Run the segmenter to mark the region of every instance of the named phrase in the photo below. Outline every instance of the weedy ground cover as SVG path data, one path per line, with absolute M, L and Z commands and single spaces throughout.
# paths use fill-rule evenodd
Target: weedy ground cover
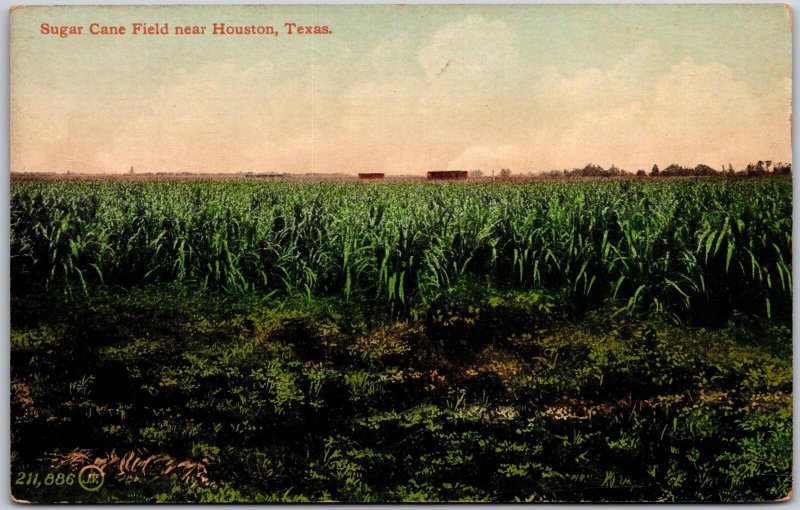
M 11 199 L 12 337 L 12 487 L 16 497 L 33 501 L 519 501 L 750 501 L 783 498 L 791 486 L 791 181 L 781 179 L 741 181 L 543 183 L 532 185 L 367 185 L 217 182 L 13 182 Z M 18 473 L 75 473 L 90 464 L 106 472 L 103 490 L 88 493 L 75 485 L 16 485 Z

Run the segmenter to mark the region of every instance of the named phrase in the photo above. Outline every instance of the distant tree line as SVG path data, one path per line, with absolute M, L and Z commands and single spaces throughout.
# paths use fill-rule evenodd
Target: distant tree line
M 743 170 L 735 171 L 730 163 L 718 170 L 704 164 L 699 164 L 694 167 L 686 167 L 676 164 L 672 164 L 663 169 L 659 169 L 658 165 L 653 165 L 649 173 L 643 169 L 639 169 L 635 173 L 627 172 L 614 165 L 607 169 L 599 165 L 591 163 L 582 168 L 558 170 L 552 170 L 543 174 L 552 177 L 617 177 L 634 175 L 638 177 L 670 177 L 679 176 L 683 177 L 694 176 L 755 176 L 778 175 L 791 175 L 791 163 L 784 163 L 780 162 L 775 164 L 771 161 L 767 160 L 748 164 Z

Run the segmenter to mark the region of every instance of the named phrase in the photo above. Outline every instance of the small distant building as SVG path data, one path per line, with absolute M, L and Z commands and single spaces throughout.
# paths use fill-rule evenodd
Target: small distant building
M 438 171 L 429 171 L 427 174 L 427 180 L 465 180 L 468 178 L 469 172 L 464 170 L 440 170 Z
M 358 176 L 359 180 L 383 180 L 386 174 L 382 173 L 376 173 L 372 172 L 374 173 L 359 173 Z

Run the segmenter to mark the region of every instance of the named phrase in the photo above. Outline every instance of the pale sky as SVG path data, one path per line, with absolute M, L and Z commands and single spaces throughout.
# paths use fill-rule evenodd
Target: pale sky
M 137 171 L 292 172 L 337 172 L 382 171 L 392 174 L 412 174 L 434 169 L 512 169 L 515 173 L 614 164 L 628 170 L 677 164 L 741 167 L 756 160 L 791 161 L 791 51 L 790 16 L 784 4 L 738 5 L 406 6 L 85 6 L 17 8 L 11 16 L 11 171 L 126 172 L 132 165 Z M 174 35 L 176 25 L 204 25 L 210 33 L 212 23 L 275 26 L 280 36 Z M 172 36 L 130 35 L 132 22 L 167 23 Z M 285 22 L 329 26 L 331 35 L 286 35 Z M 83 35 L 42 35 L 41 24 L 83 26 Z M 118 36 L 89 35 L 90 23 L 126 26 L 129 34 Z

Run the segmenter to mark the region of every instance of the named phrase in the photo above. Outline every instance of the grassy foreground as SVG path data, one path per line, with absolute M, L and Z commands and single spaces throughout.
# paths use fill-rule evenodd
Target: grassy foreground
M 790 181 L 599 183 L 493 187 L 370 186 L 192 183 L 108 184 L 16 183 L 12 191 L 12 491 L 16 498 L 37 502 L 500 501 L 758 501 L 783 498 L 792 486 L 790 222 Z M 105 477 L 99 490 L 88 490 L 75 479 L 88 465 Z

